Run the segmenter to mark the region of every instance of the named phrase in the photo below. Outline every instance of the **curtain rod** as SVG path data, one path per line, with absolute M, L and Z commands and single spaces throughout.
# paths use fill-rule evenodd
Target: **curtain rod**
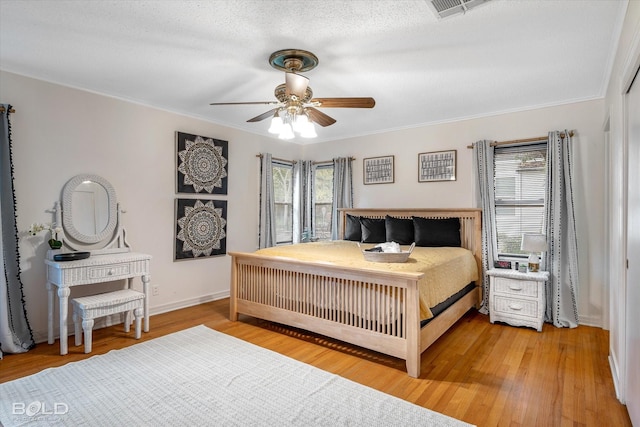
M 490 146 L 494 147 L 497 146 L 511 144 L 515 144 L 533 142 L 539 141 L 548 140 L 548 136 L 543 136 L 539 137 L 515 140 L 495 142 L 490 143 Z M 565 133 L 564 132 L 560 133 L 560 138 L 565 138 Z M 573 137 L 574 136 L 574 132 L 570 131 L 568 136 Z M 472 149 L 474 145 L 468 145 L 467 148 Z
M 325 163 L 330 163 L 334 160 L 328 160 L 326 161 L 315 161 L 311 163 L 315 165 Z M 349 162 L 350 161 L 353 161 L 357 159 L 354 157 L 348 157 Z
M 272 160 L 280 161 L 285 162 L 297 163 L 297 161 L 294 161 L 288 160 L 272 157 Z M 312 162 L 314 165 L 324 163 L 328 163 L 332 162 L 332 160 L 329 160 L 325 161 L 316 161 Z M 260 158 L 264 158 L 262 154 L 257 154 L 256 157 Z M 355 160 L 355 157 L 349 157 L 350 162 Z
M 296 162 L 295 160 L 293 161 L 290 160 L 273 157 L 272 156 L 272 160 L 273 160 L 290 163 L 295 164 Z M 256 157 L 262 159 L 263 157 L 263 155 L 261 154 L 257 154 Z
M 0 107 L 0 113 L 4 113 L 6 111 L 5 107 Z M 15 109 L 11 108 L 9 111 L 9 113 L 15 113 Z

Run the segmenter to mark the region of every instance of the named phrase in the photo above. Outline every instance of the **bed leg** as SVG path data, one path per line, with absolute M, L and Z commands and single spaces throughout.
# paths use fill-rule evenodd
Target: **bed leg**
M 416 361 L 411 361 L 407 360 L 406 363 L 407 371 L 409 376 L 415 378 L 419 378 L 420 376 L 420 359 L 418 359 L 416 363 Z
M 414 339 L 407 339 L 407 343 L 406 366 L 408 375 L 414 378 L 418 378 L 420 376 L 421 368 L 421 356 L 420 349 L 418 344 L 418 340 Z M 416 331 L 417 337 L 419 337 L 420 331 Z
M 237 301 L 235 295 L 231 294 L 230 298 L 229 313 L 229 317 L 231 321 L 237 321 L 238 319 Z
M 231 282 L 230 280 L 230 299 L 229 316 L 230 320 L 234 322 L 238 320 L 237 301 L 237 269 L 236 258 L 232 256 Z

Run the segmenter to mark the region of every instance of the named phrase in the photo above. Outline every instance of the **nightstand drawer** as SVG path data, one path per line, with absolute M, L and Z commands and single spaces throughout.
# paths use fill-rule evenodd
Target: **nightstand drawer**
M 510 298 L 503 296 L 499 296 L 495 295 L 493 311 L 494 309 L 498 313 L 507 313 L 513 315 L 526 316 L 535 318 L 539 316 L 539 304 L 537 300 L 530 300 Z
M 494 277 L 492 281 L 493 291 L 496 293 L 508 295 L 536 298 L 539 297 L 540 289 L 543 284 L 535 281 L 525 280 L 516 280 L 499 277 Z

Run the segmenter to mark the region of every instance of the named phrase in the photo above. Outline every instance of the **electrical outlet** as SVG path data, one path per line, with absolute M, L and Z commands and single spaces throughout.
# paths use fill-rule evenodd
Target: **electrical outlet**
M 152 294 L 153 296 L 157 296 L 159 295 L 160 291 L 159 285 L 153 285 L 152 288 Z

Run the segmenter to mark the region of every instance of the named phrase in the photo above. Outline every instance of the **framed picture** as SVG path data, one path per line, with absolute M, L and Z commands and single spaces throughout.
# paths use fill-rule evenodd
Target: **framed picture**
M 178 199 L 175 203 L 175 242 L 174 249 L 175 255 L 174 260 L 178 260 L 202 258 L 219 255 L 224 255 L 226 251 L 226 235 L 227 201 L 223 200 Z
M 503 269 L 510 269 L 512 268 L 512 264 L 510 261 L 498 260 L 499 261 L 494 261 L 494 268 Z
M 228 183 L 228 142 L 208 137 L 194 135 L 180 132 L 176 132 L 176 165 L 177 193 L 202 193 L 226 195 Z
M 421 153 L 418 156 L 418 182 L 451 181 L 456 180 L 456 162 L 457 150 L 450 150 L 448 151 L 444 151 Z
M 390 156 L 367 158 L 363 159 L 363 180 L 364 184 L 379 184 L 394 183 L 394 155 Z

